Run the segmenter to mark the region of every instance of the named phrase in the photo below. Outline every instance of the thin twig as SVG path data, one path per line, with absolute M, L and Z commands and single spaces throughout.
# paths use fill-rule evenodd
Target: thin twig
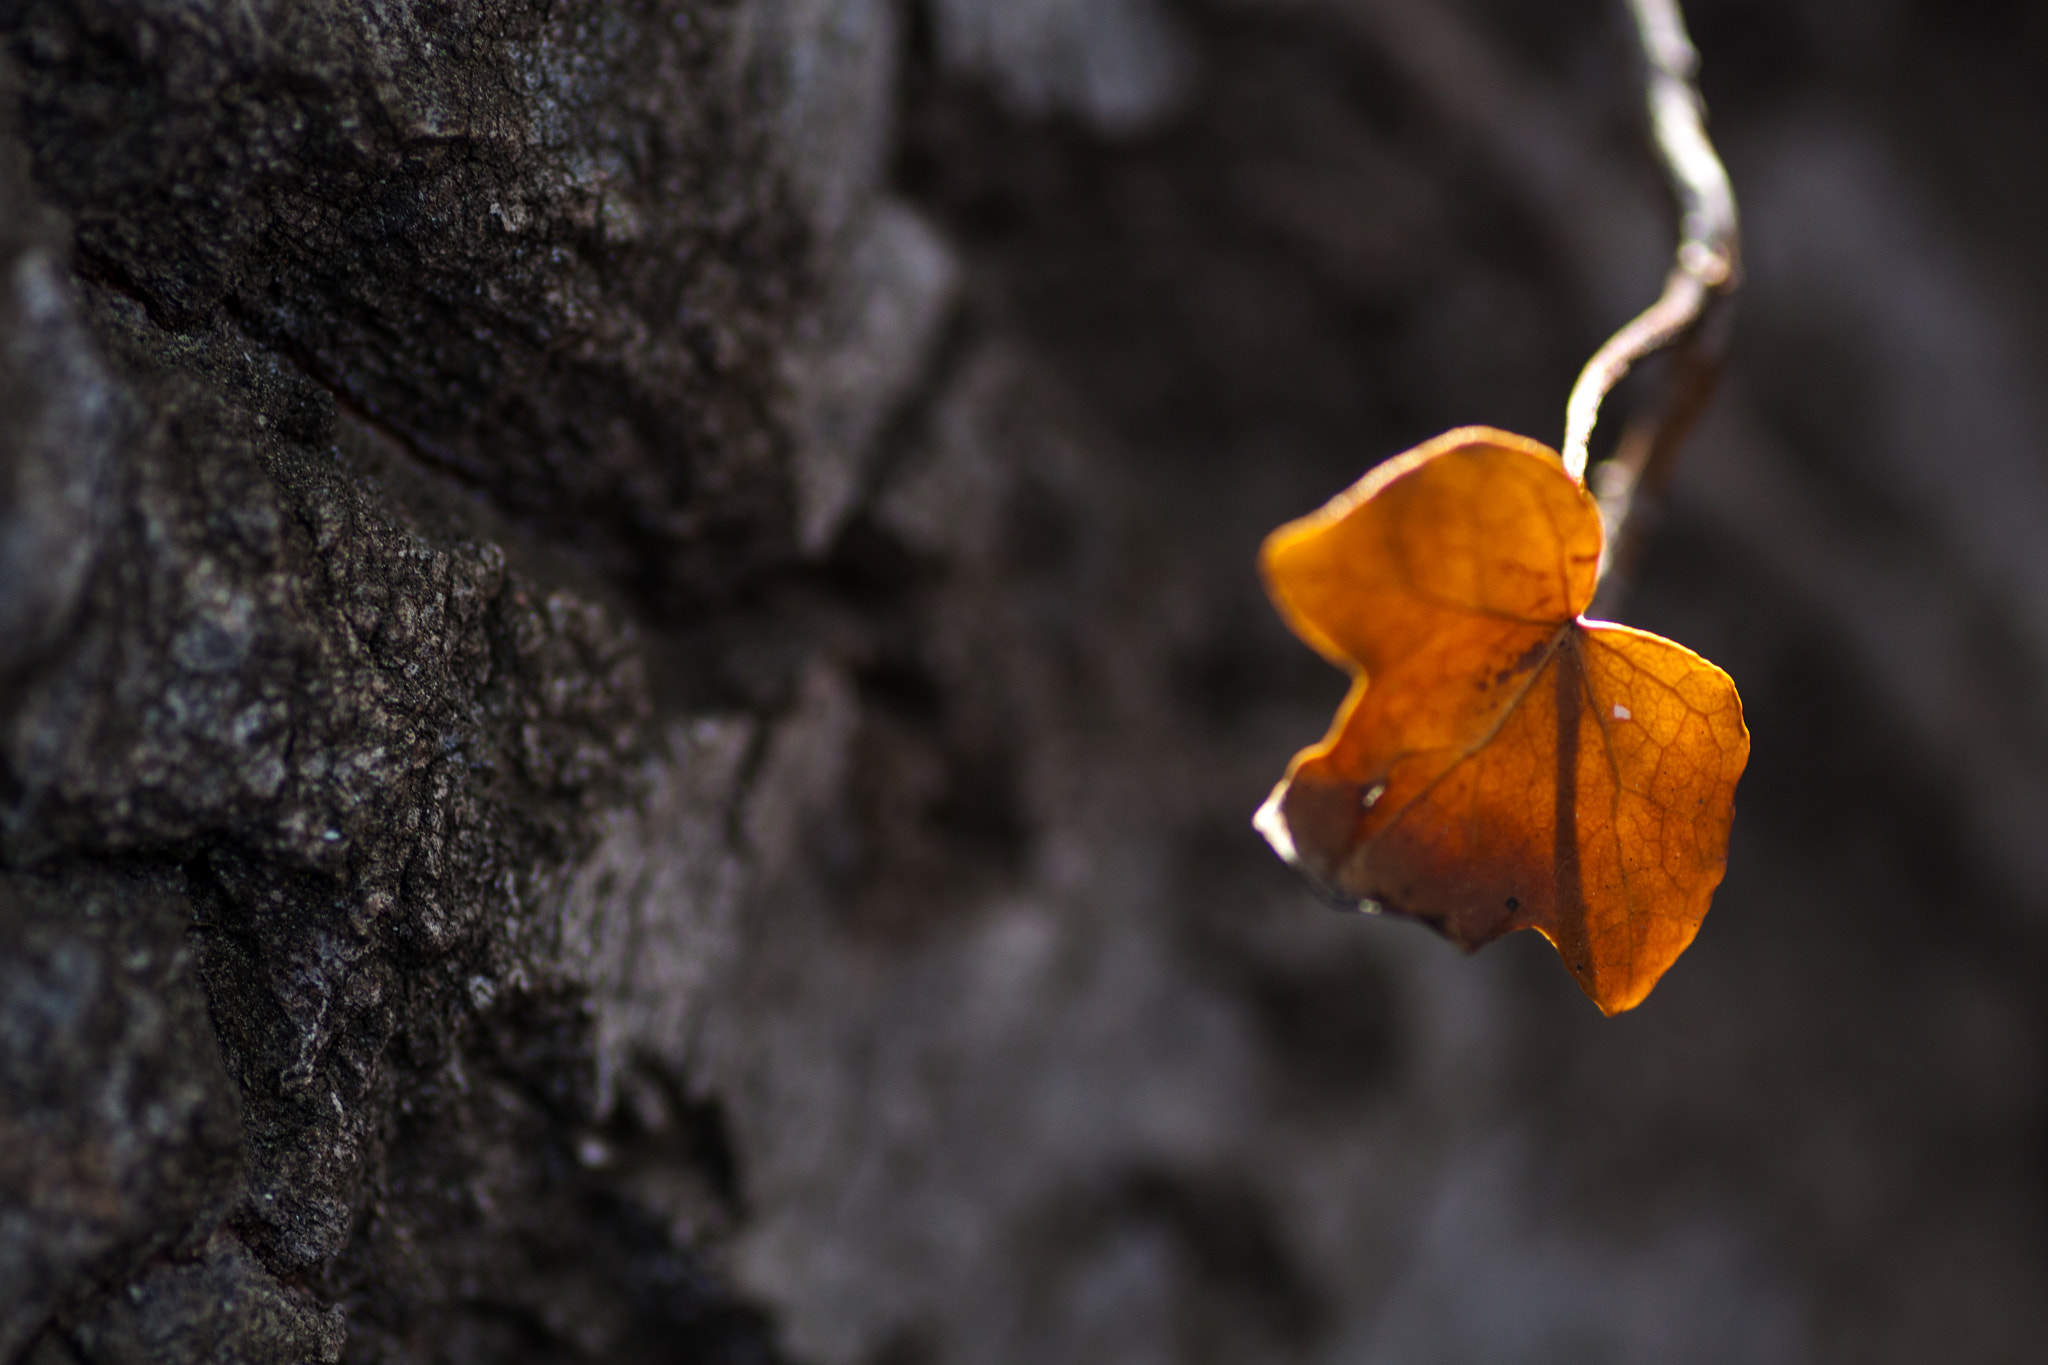
M 1627 0 L 1646 62 L 1648 106 L 1654 140 L 1680 205 L 1680 243 L 1661 298 L 1604 344 L 1584 368 L 1568 400 L 1563 459 L 1573 478 L 1585 480 L 1589 439 L 1604 398 L 1636 362 L 1675 341 L 1681 343 L 1666 392 L 1653 418 L 1635 423 L 1596 481 L 1608 530 L 1609 553 L 1602 567 L 1603 583 L 1634 560 L 1644 518 L 1631 516 L 1645 496 L 1660 492 L 1676 450 L 1703 408 L 1718 375 L 1725 336 L 1726 299 L 1740 282 L 1738 217 L 1729 179 L 1704 129 L 1704 106 L 1693 83 L 1698 62 L 1676 0 Z

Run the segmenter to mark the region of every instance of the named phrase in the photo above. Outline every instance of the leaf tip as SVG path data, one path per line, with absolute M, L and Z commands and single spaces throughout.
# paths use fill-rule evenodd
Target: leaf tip
M 1298 851 L 1284 814 L 1283 805 L 1290 783 L 1283 779 L 1256 812 L 1252 821 L 1253 826 L 1266 840 L 1280 858 L 1291 866 L 1300 867 Z

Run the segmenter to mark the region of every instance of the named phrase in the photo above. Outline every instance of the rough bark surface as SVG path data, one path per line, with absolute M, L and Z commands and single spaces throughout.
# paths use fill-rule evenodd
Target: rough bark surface
M 1730 668 L 1757 735 L 1729 878 L 1695 950 L 1637 1015 L 1603 1022 L 1534 942 L 1463 960 L 1423 933 L 1323 911 L 1259 846 L 1248 815 L 1343 689 L 1262 604 L 1248 566 L 1259 536 L 1418 438 L 1477 421 L 1552 438 L 1576 363 L 1654 292 L 1668 244 L 1616 7 L 1514 0 L 720 0 L 388 5 L 0 0 L 0 1362 L 1113 1362 L 1992 1361 L 2027 1359 L 2048 1330 L 2040 1155 L 2048 940 L 2048 465 L 2040 456 L 2048 201 L 2024 175 L 2048 127 L 2039 7 L 1698 0 L 1689 6 L 1752 241 L 1735 375 L 1684 467 L 1633 612 Z

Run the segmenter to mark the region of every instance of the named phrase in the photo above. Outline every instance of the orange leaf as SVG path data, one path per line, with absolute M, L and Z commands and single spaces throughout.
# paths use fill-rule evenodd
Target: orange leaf
M 1556 947 L 1589 997 L 1608 1015 L 1636 1006 L 1694 938 L 1724 871 L 1735 789 L 1750 747 L 1738 693 L 1725 672 L 1679 645 L 1646 632 L 1581 618 L 1593 596 L 1604 535 L 1596 504 L 1541 444 L 1484 427 L 1455 430 L 1381 465 L 1322 509 L 1271 534 L 1260 558 L 1269 593 L 1293 631 L 1356 678 L 1326 740 L 1298 754 L 1256 821 L 1280 854 L 1339 895 L 1428 923 L 1469 952 L 1515 929 L 1536 928 Z

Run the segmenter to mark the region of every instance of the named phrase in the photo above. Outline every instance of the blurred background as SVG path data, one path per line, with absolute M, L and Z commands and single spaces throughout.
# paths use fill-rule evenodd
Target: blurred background
M 1635 51 L 1622 5 L 1594 0 L 936 0 L 910 15 L 894 184 L 955 246 L 965 282 L 936 409 L 914 422 L 872 523 L 916 540 L 920 490 L 975 449 L 1013 469 L 1000 590 L 964 594 L 941 631 L 985 711 L 949 719 L 984 769 L 1022 763 L 1020 808 L 946 798 L 992 885 L 967 893 L 939 855 L 822 883 L 872 953 L 755 1061 L 825 1126 L 784 1158 L 759 1145 L 736 1262 L 802 1357 L 846 1361 L 1796 1362 L 2037 1360 L 2048 1338 L 2042 1063 L 2048 975 L 2048 269 L 2048 7 L 2019 0 L 1689 0 L 1712 131 L 1737 187 L 1748 253 L 1729 374 L 1684 460 L 1625 619 L 1692 645 L 1736 677 L 1754 737 L 1726 881 L 1696 945 L 1639 1011 L 1603 1020 L 1534 934 L 1465 959 L 1418 927 L 1330 912 L 1269 854 L 1247 821 L 1294 749 L 1320 736 L 1344 683 L 1278 626 L 1249 569 L 1259 538 L 1398 451 L 1452 426 L 1485 422 L 1557 443 L 1567 388 L 1592 348 L 1655 295 L 1674 240 L 1669 201 L 1645 145 Z M 913 761 L 887 728 L 909 690 L 883 659 L 863 671 L 871 774 Z M 1611 399 L 1596 459 L 1645 388 Z M 795 1076 L 832 1066 L 841 1103 Z

